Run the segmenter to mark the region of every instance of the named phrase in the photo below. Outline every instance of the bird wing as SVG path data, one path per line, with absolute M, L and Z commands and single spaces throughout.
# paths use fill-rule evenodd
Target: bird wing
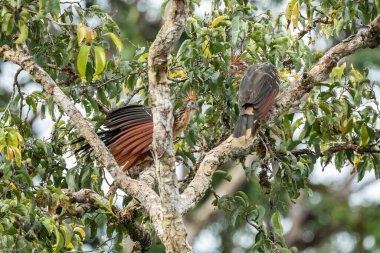
M 123 169 L 125 171 L 150 157 L 150 146 L 152 142 L 153 128 L 153 120 L 150 108 L 140 105 L 128 105 L 108 113 L 104 126 L 108 129 L 97 133 L 115 158 L 119 166 L 124 166 Z M 92 152 L 91 146 L 87 143 L 74 152 L 82 156 Z M 73 144 L 86 141 L 82 138 L 78 138 Z
M 107 116 L 105 126 L 111 131 L 119 130 L 108 139 L 106 144 L 120 166 L 124 166 L 123 169 L 125 171 L 137 164 L 147 159 L 150 155 L 150 146 L 152 142 L 153 128 L 153 121 L 151 111 L 149 108 L 139 105 L 129 105 L 116 110 L 112 112 Z
M 246 114 L 247 107 L 253 107 L 253 112 L 255 116 L 259 119 L 265 116 L 269 111 L 274 102 L 276 96 L 278 92 L 279 86 L 279 79 L 278 74 L 274 66 L 268 63 L 260 64 L 253 65 L 247 69 L 246 73 L 241 82 L 239 89 L 239 100 L 240 114 L 242 115 Z

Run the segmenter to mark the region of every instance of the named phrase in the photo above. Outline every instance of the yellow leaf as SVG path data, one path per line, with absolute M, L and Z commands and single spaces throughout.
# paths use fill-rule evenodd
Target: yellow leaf
M 140 62 L 145 61 L 148 57 L 148 53 L 145 53 L 143 54 L 139 57 L 138 62 Z
M 234 87 L 236 87 L 239 83 L 239 81 L 237 80 L 233 82 L 231 86 Z
M 83 228 L 81 227 L 76 227 L 72 230 L 75 232 L 79 233 L 81 235 L 82 241 L 84 241 L 86 236 L 86 234 Z
M 294 29 L 298 27 L 299 10 L 299 6 L 298 2 L 296 2 L 293 8 L 292 13 L 291 19 L 292 23 Z
M 360 155 L 356 155 L 358 156 L 355 156 L 354 161 L 354 165 L 352 171 L 351 170 L 350 174 L 354 174 L 356 172 L 358 165 L 359 164 L 361 160 L 361 156 Z
M 187 73 L 182 69 L 181 69 L 171 72 L 169 76 L 171 77 L 169 78 L 178 79 L 182 79 L 186 77 L 187 75 Z
M 289 23 L 290 23 L 293 11 L 293 8 L 297 0 L 290 0 L 287 5 L 285 11 L 285 17 L 288 22 Z
M 210 44 L 208 36 L 206 36 L 206 40 L 201 44 L 202 50 L 205 57 L 206 59 L 207 57 L 207 59 L 211 57 L 211 53 L 209 49 L 209 42 Z
M 321 152 L 322 152 L 327 149 L 328 145 L 326 144 L 323 145 L 322 144 L 320 150 L 321 148 Z
M 74 249 L 74 245 L 70 242 L 68 243 L 66 243 L 66 248 L 70 249 Z
M 16 161 L 17 166 L 20 167 L 21 165 L 21 163 L 22 159 L 20 150 L 16 147 L 11 147 L 13 151 Z
M 137 88 L 142 86 L 142 79 L 140 76 L 137 80 L 135 85 Z
M 91 177 L 91 181 L 95 183 L 98 179 L 98 176 L 96 174 L 92 174 Z
M 351 66 L 351 71 L 357 79 L 362 80 L 363 78 L 362 74 L 356 69 L 354 67 L 352 63 Z
M 13 157 L 14 156 L 12 148 L 9 146 L 7 146 L 7 155 L 6 159 L 9 160 L 11 160 Z
M 95 30 L 94 32 L 91 28 L 87 27 L 84 27 L 85 34 L 85 38 L 86 42 L 89 42 L 95 39 L 96 37 L 96 35 Z
M 105 34 L 109 36 L 114 43 L 117 48 L 120 53 L 123 47 L 122 42 L 120 40 L 114 33 L 110 32 L 109 33 Z
M 177 142 L 174 146 L 174 151 L 175 151 L 179 150 L 182 146 L 183 144 L 183 140 L 181 140 Z
M 18 139 L 19 145 L 22 146 L 23 146 L 24 142 L 23 138 L 19 132 L 17 130 L 16 135 Z
M 210 26 L 211 29 L 215 28 L 217 25 L 229 17 L 227 16 L 223 15 L 225 16 L 220 16 L 214 19 Z
M 4 145 L 0 145 L 0 154 L 1 152 L 5 146 Z
M 123 83 L 122 87 L 122 91 L 124 95 L 126 95 L 127 87 L 126 88 L 126 83 Z
M 78 24 L 77 27 L 77 37 L 78 45 L 80 45 L 83 40 L 85 36 L 86 31 L 85 30 L 85 29 L 82 24 Z

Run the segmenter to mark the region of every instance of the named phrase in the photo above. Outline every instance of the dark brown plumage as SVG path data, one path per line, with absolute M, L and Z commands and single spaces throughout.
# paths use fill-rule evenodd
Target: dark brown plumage
M 242 79 L 240 83 L 238 96 L 239 108 L 239 116 L 235 126 L 234 137 L 238 138 L 244 135 L 247 137 L 254 134 L 257 126 L 257 123 L 267 115 L 273 104 L 278 93 L 280 81 L 278 73 L 275 67 L 270 63 L 261 63 L 252 65 L 247 68 L 244 62 L 239 57 L 235 57 L 231 61 L 229 68 L 230 73 L 235 76 L 242 76 Z
M 150 108 L 140 105 L 128 105 L 115 110 L 108 114 L 104 126 L 108 129 L 97 133 L 115 158 L 119 166 L 123 166 L 123 171 L 127 170 L 151 157 L 151 148 L 153 132 L 153 120 Z M 192 112 L 198 108 L 195 92 L 190 92 L 187 97 L 183 106 L 178 111 L 174 112 L 173 136 L 176 137 L 182 133 L 186 128 L 189 122 Z M 91 148 L 89 144 L 85 144 L 74 152 L 83 156 L 91 152 Z M 72 144 L 84 142 L 84 138 L 80 138 Z

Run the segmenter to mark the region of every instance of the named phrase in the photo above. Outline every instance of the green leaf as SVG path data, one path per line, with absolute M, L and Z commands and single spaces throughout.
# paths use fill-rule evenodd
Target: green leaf
M 54 19 L 57 20 L 59 16 L 61 8 L 60 7 L 60 0 L 49 0 L 48 3 L 48 9 Z
M 89 55 L 91 47 L 87 45 L 83 45 L 80 49 L 77 59 L 77 68 L 78 72 L 80 75 L 83 83 L 87 82 L 86 81 L 86 69 Z
M 190 47 L 191 41 L 192 40 L 188 39 L 184 41 L 183 41 L 179 49 L 178 48 L 177 57 L 178 58 Z
M 236 46 L 240 31 L 239 25 L 240 21 L 240 16 L 236 15 L 232 20 L 231 31 L 232 29 L 231 36 L 231 41 L 234 47 L 235 46 Z
M 35 144 L 39 150 L 44 152 L 46 154 L 48 153 L 47 148 L 45 144 L 42 140 L 38 139 L 35 141 Z
M 14 23 L 13 16 L 11 13 L 7 13 L 3 16 L 2 25 L 2 29 L 3 33 L 8 36 L 9 35 L 12 33 L 14 27 Z
M 306 117 L 309 124 L 309 125 L 313 125 L 313 124 L 315 121 L 315 117 L 312 112 L 311 110 L 307 110 L 306 113 Z
M 334 22 L 336 34 L 338 37 L 340 33 L 343 28 L 344 24 L 344 19 L 342 18 L 336 22 Z
M 239 196 L 241 196 L 244 200 L 245 203 L 249 203 L 249 199 L 246 193 L 242 191 L 238 191 L 236 194 Z
M 27 96 L 26 99 L 26 103 L 30 106 L 32 107 L 34 115 L 35 114 L 37 114 L 37 104 L 33 98 L 32 96 Z
M 16 162 L 17 166 L 19 167 L 21 166 L 22 156 L 21 158 L 21 153 L 18 147 L 12 147 L 13 153 L 14 151 L 14 155 Z
M 56 238 L 56 242 L 54 246 L 53 247 L 53 253 L 58 253 L 60 249 L 62 249 L 64 245 L 64 238 L 62 234 L 57 228 L 55 225 L 54 228 Z
M 42 18 L 46 15 L 48 0 L 39 0 L 39 4 L 38 2 L 39 8 L 39 13 L 38 13 L 41 18 Z
M 55 115 L 55 111 L 54 102 L 52 97 L 49 97 L 48 102 L 48 110 L 51 117 L 53 121 L 56 121 Z
M 5 142 L 5 135 L 4 128 L 0 128 L 0 143 L 4 144 Z
M 281 220 L 280 213 L 277 211 L 275 211 L 271 218 L 271 222 L 273 226 L 276 233 L 280 235 L 284 234 L 283 233 L 283 229 L 281 224 Z
M 7 145 L 12 147 L 16 147 L 17 148 L 19 144 L 18 138 L 15 132 L 16 131 L 8 131 L 7 136 Z
M 55 226 L 53 221 L 51 220 L 53 219 L 43 217 L 42 219 L 41 217 L 41 221 L 47 231 L 50 237 L 50 234 L 51 236 L 53 230 Z
M 94 75 L 93 80 L 97 80 L 98 79 L 98 75 L 103 71 L 106 64 L 106 55 L 103 47 L 97 46 L 94 47 L 95 57 L 95 71 Z
M 110 38 L 113 42 L 117 48 L 119 52 L 121 52 L 123 48 L 123 46 L 121 41 L 114 33 L 110 32 L 105 34 L 110 37 Z
M 265 213 L 266 211 L 264 207 L 260 205 L 258 205 L 256 206 L 257 214 L 256 222 L 260 223 L 263 219 L 265 215 Z
M 72 233 L 69 228 L 65 225 L 60 225 L 60 230 L 64 232 L 65 246 L 66 247 L 70 247 L 68 246 L 72 245 Z
M 380 154 L 372 154 L 374 167 L 375 175 L 376 179 L 379 179 L 380 177 Z
M 85 37 L 85 32 L 86 34 L 85 28 L 82 24 L 78 24 L 77 27 L 77 31 L 76 29 L 77 35 L 77 40 L 79 46 Z
M 20 44 L 24 42 L 28 37 L 28 28 L 26 24 L 23 20 L 19 20 L 18 22 L 19 30 L 20 28 L 20 33 L 18 38 L 15 42 L 16 44 Z
M 240 213 L 241 209 L 239 207 L 234 209 L 233 208 L 233 212 L 232 210 L 230 221 L 232 226 L 235 226 L 236 222 L 237 219 Z
M 362 146 L 367 146 L 370 141 L 370 140 L 367 127 L 366 127 L 364 123 L 361 127 L 360 134 L 360 141 L 359 145 Z

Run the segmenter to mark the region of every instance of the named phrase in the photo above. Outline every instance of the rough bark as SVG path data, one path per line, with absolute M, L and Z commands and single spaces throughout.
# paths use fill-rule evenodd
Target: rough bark
M 174 152 L 172 128 L 173 124 L 173 109 L 170 100 L 170 89 L 167 77 L 167 62 L 170 51 L 178 40 L 183 32 L 188 12 L 188 0 L 171 0 L 165 21 L 149 50 L 148 66 L 149 88 L 149 92 L 152 105 L 152 110 L 154 126 L 152 145 L 161 204 L 163 209 L 161 223 L 164 231 L 162 241 L 165 246 L 167 252 L 191 252 L 191 248 L 186 239 L 187 236 L 181 213 L 179 209 L 179 195 L 178 184 L 175 171 L 175 156 Z

